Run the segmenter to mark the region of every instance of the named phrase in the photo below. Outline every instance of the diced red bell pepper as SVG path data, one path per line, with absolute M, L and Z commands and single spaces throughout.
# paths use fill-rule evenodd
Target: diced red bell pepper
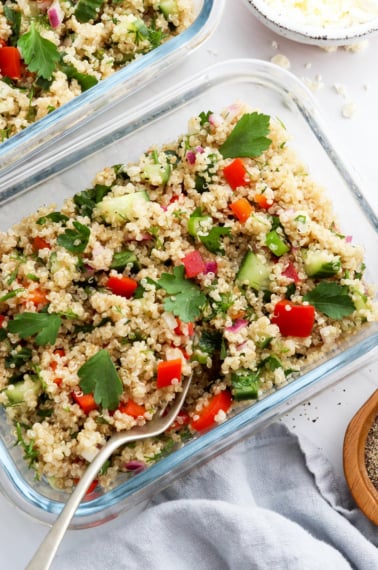
M 113 294 L 127 298 L 132 297 L 139 283 L 134 279 L 126 276 L 118 277 L 114 276 L 107 279 L 106 287 L 110 289 Z
M 140 405 L 133 401 L 134 400 L 129 399 L 125 404 L 120 404 L 119 408 L 119 411 L 130 416 L 137 418 L 144 415 L 146 412 L 146 410 L 144 406 Z
M 242 223 L 246 221 L 254 210 L 253 206 L 250 203 L 247 199 L 243 197 L 230 204 L 230 208 L 237 219 Z
M 96 488 L 98 484 L 98 480 L 96 479 L 89 484 L 89 485 L 85 493 L 85 496 L 90 495 Z M 75 485 L 77 485 L 78 484 L 80 480 L 76 478 L 74 481 Z
M 0 71 L 3 76 L 8 77 L 12 79 L 19 79 L 21 76 L 21 57 L 17 47 L 9 46 L 0 47 Z
M 289 279 L 292 279 L 297 284 L 300 280 L 297 271 L 293 263 L 289 261 L 289 263 L 282 273 L 282 275 L 283 275 Z
M 176 319 L 177 323 L 177 327 L 173 330 L 175 334 L 184 336 L 188 336 L 190 337 L 194 335 L 194 324 L 193 322 L 189 322 L 185 323 L 178 318 Z
M 163 388 L 171 385 L 173 380 L 176 379 L 179 381 L 181 380 L 182 368 L 182 361 L 180 357 L 176 359 L 168 360 L 160 362 L 157 367 L 157 388 Z
M 253 198 L 254 202 L 260 206 L 260 208 L 264 209 L 268 209 L 272 206 L 273 202 L 273 201 L 267 198 L 265 194 L 256 194 Z
M 33 251 L 37 252 L 38 251 L 41 249 L 46 249 L 44 248 L 51 249 L 51 245 L 43 238 L 39 236 L 37 236 L 33 238 L 32 245 Z
M 56 379 L 55 377 L 53 381 L 57 386 L 61 386 L 63 381 L 64 380 L 60 377 L 56 377 Z
M 93 393 L 85 394 L 79 390 L 72 391 L 72 396 L 75 401 L 86 414 L 98 408 L 98 406 L 94 399 Z
M 220 411 L 224 411 L 225 413 L 230 409 L 232 402 L 232 396 L 230 391 L 226 389 L 213 396 L 210 400 L 208 404 L 201 409 L 197 414 L 199 417 L 191 422 L 191 427 L 198 431 L 202 431 L 211 427 L 216 423 L 215 419 L 217 415 Z
M 25 297 L 25 302 L 29 301 L 33 303 L 33 304 L 37 306 L 40 305 L 44 305 L 48 303 L 47 293 L 42 289 L 40 288 L 36 288 L 32 290 L 31 290 L 28 295 L 26 299 Z
M 199 251 L 195 250 L 185 255 L 186 256 L 182 260 L 185 268 L 186 276 L 189 278 L 195 277 L 202 273 L 206 272 L 206 265 Z
M 315 308 L 311 305 L 297 305 L 287 300 L 281 300 L 275 306 L 274 313 L 271 319 L 271 322 L 279 327 L 280 331 L 283 336 L 287 336 L 306 337 L 310 335 L 315 321 Z
M 233 190 L 241 186 L 246 186 L 248 183 L 247 176 L 247 172 L 243 162 L 241 158 L 236 158 L 233 162 L 228 165 L 223 169 L 223 173 L 226 180 Z
M 0 328 L 1 328 L 5 319 L 5 316 L 4 315 L 0 315 Z

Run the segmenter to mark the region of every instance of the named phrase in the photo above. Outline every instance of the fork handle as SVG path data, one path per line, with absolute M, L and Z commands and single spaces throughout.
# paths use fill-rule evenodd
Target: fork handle
M 24 570 L 48 570 L 69 525 L 75 513 L 89 486 L 96 476 L 105 462 L 117 448 L 119 444 L 117 436 L 108 441 L 106 446 L 101 449 L 93 461 L 89 465 L 68 500 L 58 517 L 27 566 Z M 142 434 L 138 437 L 134 436 L 130 436 L 130 440 L 141 439 L 147 435 Z M 122 444 L 129 442 L 123 437 Z

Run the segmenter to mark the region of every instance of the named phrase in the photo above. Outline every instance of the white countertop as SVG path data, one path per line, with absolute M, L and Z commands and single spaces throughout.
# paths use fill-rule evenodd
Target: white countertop
M 376 132 L 373 126 L 377 127 L 378 75 L 376 71 L 376 55 L 378 51 L 378 37 L 369 39 L 367 46 L 361 52 L 353 52 L 342 49 L 329 53 L 319 48 L 297 44 L 279 37 L 259 23 L 241 0 L 226 0 L 225 10 L 217 29 L 209 40 L 181 63 L 180 67 L 170 71 L 161 79 L 163 88 L 172 85 L 207 66 L 226 59 L 248 57 L 269 60 L 276 54 L 284 54 L 291 62 L 291 71 L 301 78 L 306 78 L 322 86 L 314 93 L 326 122 L 332 125 L 333 139 L 342 154 L 354 167 L 360 175 L 364 191 L 373 208 L 378 212 L 378 193 L 373 191 L 377 179 Z M 311 439 L 329 457 L 338 474 L 342 476 L 342 443 L 347 424 L 358 408 L 378 386 L 378 361 L 345 378 L 341 382 L 289 412 L 283 420 L 289 427 Z M 0 535 L 1 568 L 5 570 L 22 570 L 46 533 L 47 527 L 30 519 L 0 496 L 0 518 L 2 531 Z M 83 535 L 91 534 L 93 542 L 102 531 L 102 526 L 89 530 L 68 532 L 61 547 L 65 550 L 79 547 Z M 344 104 L 351 102 L 356 107 L 352 118 L 344 118 L 341 111 Z M 337 83 L 345 88 L 346 97 L 336 91 Z M 119 524 L 119 521 L 106 524 Z

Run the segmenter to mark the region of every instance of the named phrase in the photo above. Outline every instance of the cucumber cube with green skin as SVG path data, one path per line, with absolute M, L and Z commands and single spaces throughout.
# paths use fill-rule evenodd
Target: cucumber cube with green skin
M 168 181 L 170 176 L 171 170 L 171 166 L 168 164 L 162 165 L 164 164 L 147 164 L 143 170 L 142 175 L 144 179 L 149 181 L 151 185 L 156 186 L 165 185 Z
M 190 216 L 188 222 L 187 229 L 189 234 L 194 237 L 198 237 L 199 233 L 207 234 L 212 226 L 212 220 L 211 216 Z
M 266 237 L 266 245 L 275 256 L 279 257 L 286 253 L 290 250 L 290 246 L 287 243 L 279 234 L 276 230 L 271 230 Z
M 161 12 L 162 12 L 166 19 L 168 19 L 170 15 L 174 15 L 177 14 L 178 10 L 177 4 L 176 0 L 162 0 L 159 4 L 159 8 Z
M 41 384 L 39 380 L 34 381 L 30 379 L 25 379 L 10 385 L 5 391 L 7 397 L 10 405 L 20 404 L 27 401 L 32 395 L 37 397 L 42 393 L 42 388 Z
M 353 302 L 356 309 L 357 310 L 369 310 L 368 299 L 367 295 L 366 295 L 355 289 L 351 290 Z
M 266 289 L 269 287 L 269 278 L 271 271 L 269 263 L 267 261 L 263 260 L 252 251 L 248 251 L 245 255 L 241 263 L 240 268 L 237 274 L 237 281 L 241 284 L 246 284 L 258 291 Z
M 326 251 L 312 251 L 308 250 L 304 257 L 304 267 L 306 274 L 310 277 L 315 277 L 320 278 L 327 277 L 331 277 L 337 274 L 341 267 L 340 259 L 330 254 Z
M 123 195 L 122 196 L 110 197 L 106 196 L 102 201 L 97 204 L 96 210 L 96 214 L 105 220 L 108 224 L 120 226 L 131 219 L 139 217 L 140 206 L 144 203 L 150 201 L 147 192 L 143 191 Z
M 238 373 L 232 374 L 231 380 L 232 382 L 232 394 L 235 400 L 249 400 L 258 398 L 259 388 L 260 383 L 259 380 L 258 373 L 254 372 L 248 372 L 244 373 Z

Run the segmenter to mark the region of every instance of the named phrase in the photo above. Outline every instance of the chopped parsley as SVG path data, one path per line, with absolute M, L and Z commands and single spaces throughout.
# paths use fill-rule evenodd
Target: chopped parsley
M 269 126 L 270 116 L 255 112 L 245 114 L 241 117 L 224 143 L 220 146 L 219 150 L 223 158 L 256 157 L 262 154 L 270 145 L 272 141 L 266 136 L 269 132 Z
M 31 22 L 29 31 L 20 37 L 17 43 L 18 48 L 21 50 L 22 56 L 30 72 L 35 72 L 38 76 L 48 80 L 51 78 L 56 65 L 60 58 L 59 52 L 55 44 L 42 36 L 37 29 L 35 23 Z
M 56 341 L 57 336 L 61 323 L 61 318 L 57 315 L 53 313 L 49 314 L 44 312 L 38 313 L 24 312 L 15 315 L 13 319 L 8 324 L 8 329 L 10 333 L 17 334 L 22 339 L 34 336 L 35 334 L 35 343 L 39 346 L 44 346 L 48 344 L 54 345 Z
M 74 195 L 73 200 L 78 214 L 89 217 L 91 220 L 93 213 L 93 211 L 97 204 L 102 201 L 105 195 L 111 190 L 110 186 L 96 184 L 93 188 L 88 189 L 78 193 Z
M 85 250 L 89 240 L 90 234 L 90 229 L 86 226 L 77 221 L 73 222 L 74 229 L 67 228 L 64 233 L 60 234 L 57 239 L 57 244 L 63 247 L 69 251 L 73 253 L 83 253 Z
M 348 292 L 348 288 L 333 282 L 325 281 L 318 285 L 307 294 L 305 295 L 303 299 L 315 307 L 315 308 L 329 317 L 336 320 L 340 320 L 354 312 L 355 308 L 353 301 Z
M 97 404 L 103 408 L 110 410 L 115 410 L 118 406 L 120 401 L 120 397 L 123 392 L 123 387 L 114 364 L 111 359 L 108 350 L 102 349 L 83 364 L 78 371 L 78 375 L 80 379 L 80 387 L 85 394 L 92 393 Z
M 157 284 L 165 290 L 169 296 L 164 301 L 164 306 L 165 310 L 171 312 L 178 317 L 184 322 L 192 322 L 200 316 L 202 308 L 206 302 L 206 296 L 201 291 L 198 285 L 191 280 L 184 277 L 185 267 L 181 265 L 174 268 L 173 274 L 163 273 Z

